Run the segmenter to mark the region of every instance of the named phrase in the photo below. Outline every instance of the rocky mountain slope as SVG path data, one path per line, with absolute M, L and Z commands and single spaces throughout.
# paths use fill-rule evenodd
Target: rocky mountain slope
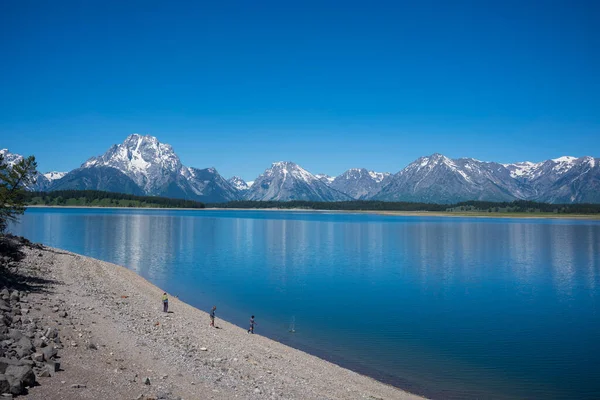
M 214 168 L 200 169 L 184 166 L 170 145 L 161 143 L 155 137 L 132 134 L 123 143 L 111 146 L 103 155 L 91 158 L 80 167 L 68 173 L 54 172 L 36 175 L 37 181 L 27 189 L 39 191 L 66 189 L 89 189 L 113 191 L 139 195 L 154 195 L 216 203 L 242 199 L 255 200 L 279 200 L 341 201 L 349 199 L 446 203 L 470 200 L 509 201 L 520 199 L 554 203 L 600 203 L 600 159 L 591 157 L 562 157 L 537 163 L 523 162 L 508 164 L 481 161 L 471 158 L 450 159 L 438 153 L 417 159 L 396 174 L 374 172 L 363 168 L 353 168 L 336 177 L 323 174 L 314 175 L 292 162 L 276 162 L 254 181 L 247 182 L 236 176 L 226 181 Z M 22 157 L 4 150 L 0 152 L 9 164 L 19 161 Z
M 330 184 L 331 187 L 341 192 L 346 194 L 355 199 L 364 200 L 369 199 L 378 194 L 381 190 L 388 182 L 391 175 L 390 173 L 379 173 L 368 170 L 364 168 L 354 168 L 347 171 L 333 179 Z
M 276 162 L 255 180 L 245 197 L 249 200 L 259 200 L 263 201 L 270 200 L 281 201 L 296 200 L 319 201 L 335 201 L 350 200 L 351 197 L 331 187 L 301 167 L 292 162 Z

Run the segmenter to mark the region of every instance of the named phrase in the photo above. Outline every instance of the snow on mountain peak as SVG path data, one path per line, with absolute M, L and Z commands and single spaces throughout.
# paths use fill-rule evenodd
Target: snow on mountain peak
M 332 177 L 326 174 L 316 174 L 315 177 L 323 182 L 327 184 L 330 184 L 335 178 L 336 177 Z
M 157 138 L 149 135 L 132 134 L 127 137 L 123 143 L 111 146 L 106 153 L 98 157 L 93 157 L 83 164 L 82 168 L 101 166 L 116 168 L 132 179 L 140 187 L 149 194 L 154 194 L 160 187 L 168 182 L 171 175 L 181 173 L 182 165 L 177 155 L 169 144 L 160 143 Z
M 233 176 L 228 180 L 231 185 L 238 190 L 242 191 L 245 190 L 249 189 L 250 185 L 241 178 L 237 176 Z
M 383 181 L 386 177 L 390 176 L 391 174 L 387 172 L 382 173 L 373 171 L 368 171 L 369 175 L 377 182 L 379 183 Z
M 578 159 L 577 157 L 567 156 L 563 156 L 555 159 L 552 159 L 552 161 L 560 163 L 572 163 L 572 162 L 577 160 Z
M 60 179 L 66 175 L 68 173 L 66 172 L 60 172 L 53 171 L 43 174 L 49 181 L 52 181 Z

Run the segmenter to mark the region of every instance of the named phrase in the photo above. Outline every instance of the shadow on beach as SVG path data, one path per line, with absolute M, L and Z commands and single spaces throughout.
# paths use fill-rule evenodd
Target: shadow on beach
M 32 276 L 31 271 L 23 270 L 21 262 L 25 257 L 24 248 L 49 251 L 40 244 L 35 244 L 24 238 L 11 235 L 0 235 L 0 288 L 5 287 L 11 290 L 16 290 L 33 293 L 50 292 L 49 287 L 57 283 L 57 281 L 39 276 Z M 40 251 L 39 255 L 41 258 L 42 254 Z

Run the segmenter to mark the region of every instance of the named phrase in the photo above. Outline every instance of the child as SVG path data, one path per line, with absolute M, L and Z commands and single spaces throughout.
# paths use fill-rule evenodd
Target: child
M 164 292 L 162 297 L 163 307 L 163 312 L 167 313 L 168 311 L 168 297 L 166 292 Z
M 250 333 L 254 334 L 254 327 L 256 323 L 254 318 L 255 318 L 253 314 L 250 319 L 250 328 L 248 329 L 248 333 Z
M 213 306 L 210 313 L 210 321 L 211 319 L 210 325 L 211 327 L 215 327 L 214 323 L 215 317 L 216 306 Z

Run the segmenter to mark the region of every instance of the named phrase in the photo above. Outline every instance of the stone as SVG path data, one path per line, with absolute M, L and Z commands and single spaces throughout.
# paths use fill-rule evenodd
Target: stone
M 10 391 L 11 386 L 9 382 L 7 377 L 3 374 L 0 374 L 0 393 L 9 393 Z
M 18 341 L 25 336 L 19 330 L 15 329 L 9 329 L 8 337 L 11 339 L 15 340 L 13 341 Z
M 42 353 L 36 352 L 31 355 L 31 359 L 34 361 L 39 362 L 43 362 L 44 360 L 44 354 Z
M 66 316 L 67 318 L 67 313 L 66 311 L 62 311 L 59 313 L 59 317 L 65 318 Z
M 56 356 L 57 354 L 57 350 L 53 347 L 49 346 L 41 349 L 42 353 L 44 354 L 44 358 L 47 360 L 49 360 Z
M 201 351 L 205 351 L 209 350 L 205 347 L 200 347 L 199 351 L 200 350 Z
M 46 362 L 46 367 L 50 373 L 51 377 L 52 376 L 57 372 L 59 371 L 60 367 L 60 362 L 54 360 L 50 360 Z
M 10 300 L 13 301 L 19 301 L 20 297 L 19 292 L 15 290 L 10 295 Z
M 150 385 L 151 383 L 149 377 L 146 377 L 144 380 L 144 384 L 146 385 Z
M 87 386 L 83 384 L 73 384 L 69 387 L 74 388 L 86 388 Z
M 22 385 L 31 387 L 35 385 L 36 381 L 35 375 L 31 366 L 26 365 L 18 366 L 10 365 L 12 366 L 8 366 L 4 374 L 8 376 L 13 376 L 21 381 Z M 17 394 L 16 392 L 12 394 Z

